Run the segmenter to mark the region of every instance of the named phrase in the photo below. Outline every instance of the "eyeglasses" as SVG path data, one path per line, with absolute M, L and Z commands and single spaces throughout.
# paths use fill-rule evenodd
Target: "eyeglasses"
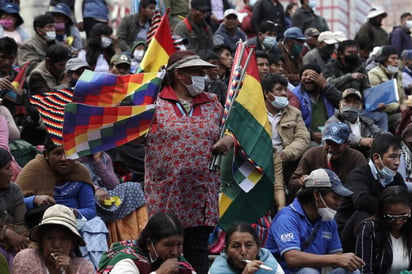
M 386 221 L 393 222 L 399 219 L 399 220 L 406 221 L 411 217 L 411 213 L 406 213 L 408 214 L 396 215 L 392 215 L 388 214 L 384 215 L 384 218 Z

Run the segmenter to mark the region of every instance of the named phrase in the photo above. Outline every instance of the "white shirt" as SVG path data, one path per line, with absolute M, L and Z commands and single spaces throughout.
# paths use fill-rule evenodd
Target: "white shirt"
M 281 118 L 282 113 L 280 110 L 278 113 L 274 115 L 269 112 L 268 113 L 268 118 L 271 125 L 272 139 L 272 146 L 275 152 L 281 151 L 283 148 L 283 142 L 277 130 L 277 126 Z
M 390 274 L 393 273 L 399 273 L 403 270 L 409 270 L 410 261 L 409 254 L 409 253 L 406 247 L 403 243 L 403 236 L 397 239 L 391 233 L 390 235 L 392 246 L 393 258 L 392 265 L 390 270 Z
M 358 119 L 354 122 L 356 123 L 350 123 L 349 121 L 349 124 L 352 134 L 356 136 L 360 136 L 361 138 L 361 127 L 359 119 L 359 116 Z

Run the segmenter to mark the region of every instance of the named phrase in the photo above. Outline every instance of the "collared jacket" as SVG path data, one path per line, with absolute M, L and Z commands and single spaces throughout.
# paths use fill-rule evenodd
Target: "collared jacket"
M 384 66 L 380 63 L 379 65 L 368 72 L 368 76 L 371 86 L 375 86 L 390 80 L 394 78 L 397 79 L 399 102 L 396 102 L 389 104 L 385 107 L 385 112 L 391 113 L 398 112 L 399 110 L 399 106 L 402 105 L 405 99 L 405 93 L 403 88 L 402 79 L 402 75 L 401 71 L 399 71 L 393 76 L 389 75 L 386 71 Z
M 325 106 L 326 110 L 327 116 L 330 117 L 335 114 L 335 108 L 338 108 L 338 105 L 341 99 L 341 92 L 331 85 L 326 85 L 325 89 L 320 92 L 320 100 L 322 100 Z M 301 107 L 302 117 L 305 123 L 306 127 L 310 130 L 311 125 L 312 113 L 311 99 L 308 93 L 302 89 L 301 85 L 299 85 L 291 92 L 296 96 L 300 103 Z
M 174 34 L 188 39 L 187 50 L 192 50 L 196 52 L 203 49 L 209 49 L 213 48 L 213 34 L 211 29 L 209 25 L 204 21 L 202 25 L 197 24 L 191 19 L 192 17 L 190 13 L 186 18 L 181 21 L 176 25 L 174 30 Z
M 284 64 L 283 66 L 288 79 L 294 86 L 297 86 L 300 82 L 300 71 L 303 65 L 303 60 L 301 54 L 293 54 L 289 52 L 283 42 L 279 42 L 277 45 L 279 49 L 280 53 L 283 57 Z
M 46 55 L 46 51 L 49 45 L 49 43 L 42 37 L 36 33 L 33 36 L 24 42 L 22 44 L 18 52 L 18 63 L 21 67 L 22 66 L 31 60 L 32 66 L 39 63 L 45 59 Z
M 246 41 L 247 37 L 245 33 L 238 27 L 237 27 L 233 36 L 229 33 L 223 22 L 219 27 L 215 33 L 213 37 L 213 41 L 215 46 L 221 45 L 225 45 L 231 48 L 232 52 L 236 52 L 237 43 L 239 40 Z
M 284 148 L 283 150 L 287 155 L 288 161 L 294 161 L 298 159 L 309 148 L 310 136 L 308 131 L 302 118 L 301 111 L 292 106 L 286 106 L 282 111 L 280 120 L 276 128 L 278 133 L 282 140 Z
M 46 61 L 44 60 L 35 67 L 33 71 L 29 74 L 28 84 L 31 94 L 35 95 L 36 94 L 41 94 L 49 91 L 53 88 L 59 84 L 59 79 L 54 76 L 47 68 L 46 65 Z
M 360 270 L 361 273 L 370 274 L 386 274 L 390 272 L 393 260 L 393 252 L 390 238 L 383 231 L 382 223 L 376 220 L 367 220 L 362 223 L 358 232 L 356 244 L 356 255 L 363 259 L 365 263 Z M 409 250 L 409 266 L 408 270 L 412 268 L 411 259 L 412 257 L 411 250 Z
M 390 40 L 390 44 L 396 49 L 400 55 L 404 49 L 412 49 L 412 41 L 411 34 L 410 30 L 403 26 L 395 26 L 389 38 Z
M 122 51 L 129 51 L 132 45 L 136 40 L 136 37 L 140 29 L 139 16 L 140 15 L 136 13 L 136 14 L 129 15 L 124 17 L 120 22 L 119 26 L 117 28 L 117 42 Z M 149 24 L 151 24 L 151 20 L 149 20 Z

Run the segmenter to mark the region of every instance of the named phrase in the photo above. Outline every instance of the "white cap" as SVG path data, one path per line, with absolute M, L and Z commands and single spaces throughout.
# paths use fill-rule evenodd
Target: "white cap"
M 342 42 L 348 40 L 347 36 L 341 31 L 335 31 L 334 34 L 335 38 L 338 42 Z
M 383 10 L 379 8 L 372 8 L 372 10 L 371 8 L 367 17 L 369 19 L 376 17 L 380 15 L 384 15 L 385 18 L 387 15 L 386 11 Z
M 233 15 L 238 16 L 236 10 L 234 9 L 228 9 L 224 11 L 224 18 L 225 18 L 230 15 Z
M 335 38 L 335 35 L 330 31 L 323 31 L 325 32 L 321 32 L 318 38 L 318 43 L 323 42 L 329 45 L 336 44 L 338 42 Z

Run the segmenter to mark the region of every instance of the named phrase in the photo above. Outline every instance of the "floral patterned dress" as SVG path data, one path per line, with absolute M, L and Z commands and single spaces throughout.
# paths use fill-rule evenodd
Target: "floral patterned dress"
M 188 113 L 184 112 L 183 108 L 177 108 L 179 103 L 174 92 L 171 88 L 166 87 L 160 95 L 157 102 L 156 117 L 156 129 L 149 133 L 146 140 L 145 179 L 145 192 L 148 209 L 150 216 L 159 211 L 174 213 L 181 221 L 184 227 L 215 226 L 218 219 L 218 191 L 220 187 L 220 179 L 217 173 L 209 171 L 209 165 L 212 159 L 212 148 L 219 138 L 219 127 L 222 109 L 215 94 L 203 93 L 194 98 L 192 110 Z

